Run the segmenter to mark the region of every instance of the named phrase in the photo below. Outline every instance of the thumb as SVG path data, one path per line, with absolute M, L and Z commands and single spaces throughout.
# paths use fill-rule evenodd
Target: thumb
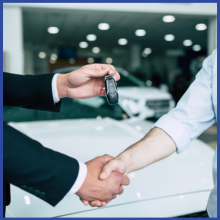
M 126 167 L 125 163 L 121 160 L 113 159 L 104 166 L 103 167 L 101 173 L 99 177 L 103 180 L 103 179 L 107 179 L 110 175 L 113 172 L 111 171 L 116 171 L 122 174 L 124 174 L 126 171 Z

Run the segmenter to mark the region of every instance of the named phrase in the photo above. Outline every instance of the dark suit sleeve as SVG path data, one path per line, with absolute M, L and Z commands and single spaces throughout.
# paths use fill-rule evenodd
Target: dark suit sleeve
M 51 111 L 58 112 L 60 111 L 60 106 L 61 102 L 54 104 L 52 93 L 52 79 L 55 74 L 45 74 L 32 76 L 30 75 L 20 75 L 7 73 L 3 72 L 3 105 L 8 106 L 21 107 L 31 109 Z
M 54 206 L 62 199 L 71 188 L 76 180 L 79 170 L 79 164 L 75 159 L 42 146 L 39 142 L 35 141 L 3 122 L 3 151 L 4 149 L 3 158 L 3 178 L 4 182 L 10 183 L 19 187 L 37 196 L 43 200 Z

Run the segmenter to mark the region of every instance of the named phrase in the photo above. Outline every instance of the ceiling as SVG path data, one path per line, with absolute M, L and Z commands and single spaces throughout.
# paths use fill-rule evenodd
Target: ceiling
M 197 31 L 194 26 L 199 23 L 204 23 L 208 25 L 208 16 L 172 14 L 176 17 L 175 22 L 169 23 L 165 23 L 161 20 L 164 14 L 132 12 L 92 11 L 57 9 L 53 9 L 23 8 L 23 16 L 24 44 L 43 45 L 47 45 L 52 48 L 58 46 L 71 46 L 79 48 L 79 41 L 86 41 L 86 36 L 89 34 L 94 34 L 97 36 L 97 40 L 89 43 L 88 50 L 97 45 L 101 49 L 110 50 L 115 47 L 124 48 L 129 48 L 131 44 L 136 43 L 140 44 L 143 48 L 148 47 L 152 48 L 152 51 L 156 53 L 163 53 L 167 49 L 173 49 L 182 48 L 183 46 L 182 42 L 186 39 L 191 39 L 194 44 L 200 44 L 205 51 L 207 47 L 207 30 L 203 31 Z M 105 31 L 98 30 L 98 24 L 103 22 L 110 23 L 110 29 Z M 59 28 L 59 33 L 54 35 L 47 32 L 47 28 L 51 26 L 55 26 Z M 146 29 L 146 35 L 142 37 L 137 37 L 134 32 L 138 29 Z M 176 37 L 174 41 L 170 42 L 165 41 L 163 37 L 167 34 L 172 34 Z M 119 38 L 125 38 L 128 40 L 128 44 L 124 46 L 121 46 L 117 44 Z

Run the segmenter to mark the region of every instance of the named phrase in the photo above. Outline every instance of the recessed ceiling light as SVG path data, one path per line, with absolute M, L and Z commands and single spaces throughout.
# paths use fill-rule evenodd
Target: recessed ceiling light
M 143 52 L 146 54 L 151 54 L 152 53 L 152 49 L 150 48 L 145 48 Z
M 99 53 L 100 52 L 100 48 L 98 47 L 93 47 L 92 50 L 93 53 Z
M 52 54 L 50 58 L 52 60 L 56 61 L 58 57 L 57 56 L 56 54 Z
M 146 35 L 146 31 L 142 29 L 139 29 L 135 31 L 136 36 L 145 36 Z
M 143 57 L 147 57 L 149 55 L 147 54 L 143 52 L 142 51 L 142 55 Z
M 121 45 L 126 45 L 127 43 L 127 39 L 123 38 L 122 38 L 118 40 L 118 44 Z
M 91 64 L 94 63 L 94 59 L 90 57 L 90 58 L 87 59 L 87 62 Z
M 195 45 L 191 48 L 195 51 L 200 51 L 201 50 L 201 46 L 199 45 Z
M 199 24 L 198 24 L 195 26 L 196 30 L 201 31 L 208 29 L 207 28 L 206 24 L 202 23 L 201 23 Z
M 106 63 L 111 64 L 113 62 L 112 58 L 108 57 L 106 60 Z
M 56 62 L 56 60 L 49 59 L 51 60 L 48 61 L 52 64 L 55 64 Z
M 166 34 L 168 35 L 165 35 L 164 39 L 167 41 L 173 41 L 175 38 L 175 36 L 171 34 Z
M 87 48 L 88 47 L 88 43 L 86 42 L 80 42 L 79 45 L 80 48 Z
M 50 34 L 57 34 L 59 32 L 59 28 L 55 27 L 50 27 L 47 29 Z
M 111 26 L 107 23 L 100 23 L 98 26 L 99 29 L 102 30 L 108 30 L 110 27 Z
M 75 63 L 75 59 L 74 58 L 70 58 L 69 61 L 70 64 L 74 64 Z
M 88 36 L 86 37 L 88 41 L 95 41 L 97 39 L 96 35 L 92 34 L 88 34 L 90 35 L 86 35 Z
M 176 21 L 175 20 L 175 17 L 171 15 L 167 15 L 163 17 L 163 21 L 167 23 L 172 22 Z
M 184 46 L 191 46 L 192 45 L 192 41 L 188 39 L 186 40 L 184 40 L 183 43 Z
M 46 57 L 46 53 L 45 52 L 41 52 L 38 54 L 39 58 L 44 59 Z

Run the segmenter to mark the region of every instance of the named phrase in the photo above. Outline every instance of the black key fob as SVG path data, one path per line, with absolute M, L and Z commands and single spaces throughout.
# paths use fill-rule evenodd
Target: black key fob
M 111 76 L 105 76 L 105 82 L 106 96 L 107 100 L 110 105 L 113 105 L 118 103 L 118 96 L 119 98 L 118 93 L 116 83 L 113 77 Z

